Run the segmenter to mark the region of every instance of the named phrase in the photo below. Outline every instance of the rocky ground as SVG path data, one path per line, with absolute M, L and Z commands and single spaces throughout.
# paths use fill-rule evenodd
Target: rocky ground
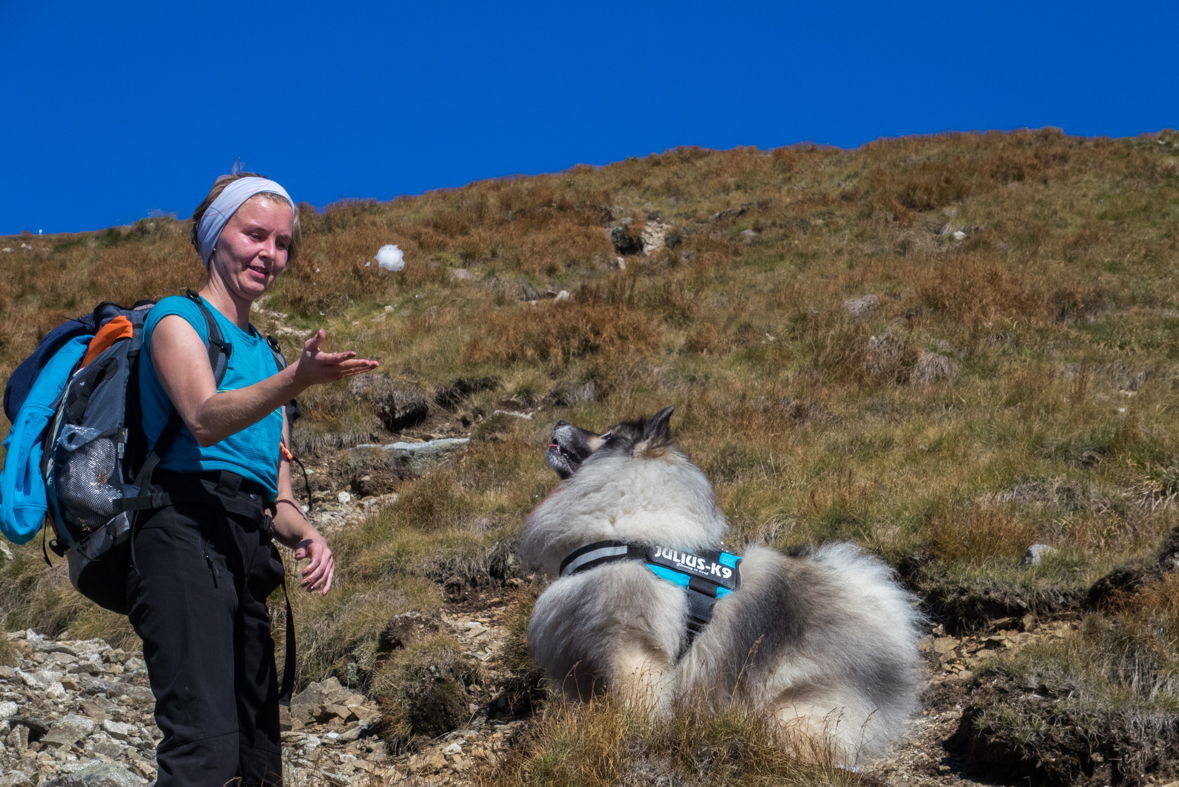
M 151 718 L 152 700 L 141 655 L 112 648 L 100 640 L 50 639 L 29 630 L 8 635 L 19 651 L 19 665 L 0 669 L 0 787 L 121 787 L 148 783 L 155 775 L 153 752 L 160 735 Z M 391 754 L 378 734 L 379 709 L 334 679 L 307 686 L 284 712 L 285 777 L 288 785 L 467 785 L 506 748 L 527 719 L 512 717 L 501 695 L 510 676 L 500 660 L 513 597 L 486 591 L 442 613 L 439 621 L 462 642 L 465 653 L 483 664 L 485 681 L 470 706 L 470 719 L 463 727 L 432 741 L 421 741 L 412 753 Z M 869 766 L 864 772 L 891 784 L 948 787 L 977 783 L 961 776 L 962 766 L 943 746 L 959 728 L 966 686 L 991 654 L 1020 647 L 1037 638 L 1063 636 L 1074 624 L 1064 621 L 1040 624 L 1031 617 L 996 620 L 988 634 L 957 638 L 936 627 L 920 643 L 930 671 L 924 713 L 915 721 L 910 738 L 890 757 Z M 318 493 L 317 524 L 327 532 L 347 527 L 396 497 L 392 494 L 355 499 L 345 490 Z
M 19 665 L 0 670 L 0 787 L 126 787 L 150 783 L 155 775 L 153 750 L 160 736 L 151 718 L 153 703 L 141 654 L 114 649 L 101 640 L 77 641 L 64 634 L 54 640 L 30 631 L 7 634 L 19 651 Z M 468 723 L 434 740 L 416 740 L 412 752 L 392 753 L 378 734 L 380 709 L 334 679 L 307 686 L 283 713 L 285 782 L 296 787 L 315 785 L 473 785 L 481 768 L 491 767 L 529 720 L 514 716 L 502 697 L 511 676 L 500 658 L 516 599 L 507 588 L 473 591 L 445 608 L 437 622 L 461 641 L 465 654 L 483 664 L 483 683 L 472 691 Z M 992 654 L 1022 647 L 1038 638 L 1063 636 L 1076 624 L 1065 620 L 1041 622 L 1031 616 L 993 620 L 989 631 L 976 636 L 952 637 L 937 625 L 921 642 L 929 677 L 922 715 L 914 722 L 911 735 L 891 756 L 864 768 L 862 774 L 888 784 L 947 787 L 984 783 L 963 775 L 963 763 L 945 747 L 959 728 L 969 687 Z M 327 464 L 312 469 L 315 506 L 311 517 L 326 534 L 353 526 L 396 499 L 396 493 L 361 497 L 349 490 L 347 471 Z
M 154 749 L 161 736 L 152 719 L 153 700 L 141 654 L 115 649 L 100 640 L 51 639 L 30 630 L 7 635 L 17 646 L 20 664 L 0 670 L 0 787 L 128 787 L 150 783 L 155 778 Z M 425 783 L 467 783 L 475 768 L 494 759 L 523 720 L 504 718 L 503 706 L 490 697 L 484 705 L 471 705 L 471 720 L 464 728 L 425 744 L 416 753 L 391 756 L 377 734 L 379 711 L 364 698 L 333 679 L 308 685 L 283 712 L 284 771 L 287 785 Z M 441 621 L 459 638 L 471 656 L 485 663 L 490 682 L 503 673 L 496 668 L 505 630 L 499 624 L 507 608 L 500 603 L 477 615 L 441 615 Z
M 152 720 L 153 702 L 141 654 L 114 649 L 101 640 L 77 641 L 64 634 L 53 640 L 33 631 L 8 633 L 20 656 L 16 667 L 0 667 L 0 787 L 127 787 L 151 783 L 155 776 L 154 747 L 161 737 Z M 466 655 L 482 664 L 480 685 L 471 687 L 468 721 L 434 740 L 415 739 L 409 752 L 391 752 L 380 735 L 380 710 L 371 701 L 333 679 L 307 686 L 283 713 L 283 732 L 285 783 L 298 787 L 317 785 L 475 785 L 482 770 L 492 766 L 529 725 L 527 714 L 515 715 L 504 699 L 513 677 L 500 655 L 521 596 L 508 587 L 464 591 L 429 623 L 457 637 Z M 1066 614 L 1055 620 L 1038 620 L 1032 615 L 994 619 L 983 633 L 955 638 L 936 625 L 920 643 L 929 676 L 921 714 L 914 722 L 909 738 L 889 756 L 860 770 L 866 783 L 942 787 L 992 783 L 973 779 L 960 753 L 947 748 L 962 724 L 963 712 L 989 658 L 1043 638 L 1065 637 L 1077 623 Z M 355 464 L 344 453 L 310 468 L 314 500 L 313 521 L 325 535 L 349 528 L 398 498 L 395 492 L 362 495 L 355 483 L 380 480 L 357 477 Z M 417 436 L 419 450 L 405 452 L 413 462 L 430 451 L 429 443 L 442 443 L 438 459 L 445 462 L 455 452 L 454 439 L 427 432 Z
M 100 640 L 51 639 L 31 631 L 8 634 L 20 653 L 20 665 L 0 669 L 0 787 L 127 787 L 149 783 L 155 774 L 153 752 L 160 735 L 151 718 L 152 700 L 141 655 L 112 648 Z M 500 598 L 485 596 L 475 612 L 444 612 L 440 620 L 462 642 L 466 653 L 484 663 L 487 679 L 465 727 L 420 745 L 415 752 L 392 755 L 377 734 L 379 710 L 334 679 L 307 686 L 284 712 L 284 759 L 287 785 L 473 785 L 478 770 L 493 763 L 528 719 L 511 717 L 499 696 L 509 675 L 499 662 L 509 608 Z M 864 768 L 864 774 L 894 785 L 953 787 L 982 783 L 961 775 L 962 767 L 944 746 L 959 728 L 966 685 L 992 653 L 1021 647 L 1038 638 L 1064 636 L 1074 624 L 1062 621 L 1041 625 L 1030 619 L 1000 621 L 991 633 L 957 639 L 935 630 L 920 642 L 930 671 L 925 710 L 913 725 L 909 739 L 891 756 Z

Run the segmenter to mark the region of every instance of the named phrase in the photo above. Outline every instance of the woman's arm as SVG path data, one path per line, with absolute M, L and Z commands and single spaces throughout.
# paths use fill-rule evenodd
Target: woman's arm
M 276 538 L 284 545 L 295 550 L 294 556 L 297 561 L 309 558 L 310 562 L 302 571 L 300 585 L 310 592 L 320 588 L 322 594 L 326 594 L 331 586 L 334 575 L 334 560 L 333 555 L 324 538 L 306 518 L 300 506 L 295 499 L 290 480 L 290 462 L 283 453 L 279 459 L 278 476 L 278 496 L 274 521 Z M 284 411 L 283 432 L 283 445 L 289 445 L 289 430 Z
M 311 386 L 356 375 L 376 368 L 378 362 L 355 358 L 355 352 L 325 353 L 318 351 L 325 337 L 323 329 L 306 341 L 300 358 L 286 369 L 248 387 L 232 391 L 218 392 L 208 357 L 207 347 L 193 327 L 180 315 L 167 315 L 156 326 L 151 337 L 150 358 L 164 390 L 189 430 L 202 447 L 210 446 L 252 425 Z

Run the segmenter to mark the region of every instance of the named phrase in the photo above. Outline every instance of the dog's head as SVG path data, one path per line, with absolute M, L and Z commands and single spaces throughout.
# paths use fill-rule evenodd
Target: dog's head
M 652 417 L 619 423 L 600 435 L 560 420 L 553 431 L 550 445 L 545 454 L 549 465 L 560 478 L 567 479 L 575 473 L 587 459 L 596 454 L 653 457 L 668 450 L 673 444 L 669 424 L 674 407 L 670 405 Z
M 550 466 L 564 481 L 533 510 L 522 528 L 518 551 L 524 563 L 555 577 L 562 560 L 574 550 L 591 542 L 609 540 L 665 545 L 688 551 L 717 548 L 728 523 L 716 505 L 713 490 L 706 477 L 674 444 L 668 422 L 674 410 L 670 406 L 651 417 L 620 423 L 600 434 L 563 422 L 556 425 L 546 456 Z

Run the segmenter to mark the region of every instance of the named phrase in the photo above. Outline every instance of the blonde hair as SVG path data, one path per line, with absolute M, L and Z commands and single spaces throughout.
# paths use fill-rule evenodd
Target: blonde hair
M 265 177 L 256 173 L 246 172 L 240 172 L 218 177 L 208 194 L 193 213 L 190 222 L 190 238 L 195 249 L 200 255 L 200 246 L 198 231 L 201 219 L 209 207 L 224 190 L 229 183 L 245 177 Z M 296 206 L 291 205 L 293 214 L 291 241 L 287 251 L 287 263 L 291 263 L 298 257 L 302 244 L 301 228 L 299 218 L 299 212 Z M 252 196 L 248 201 L 260 198 L 269 198 L 290 205 L 290 201 L 280 194 L 266 192 Z

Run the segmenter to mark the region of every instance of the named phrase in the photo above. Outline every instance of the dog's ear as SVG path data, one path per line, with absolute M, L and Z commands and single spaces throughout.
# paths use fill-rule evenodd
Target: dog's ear
M 650 442 L 658 444 L 673 442 L 669 424 L 670 418 L 674 411 L 674 406 L 668 406 L 647 421 L 643 436 Z

